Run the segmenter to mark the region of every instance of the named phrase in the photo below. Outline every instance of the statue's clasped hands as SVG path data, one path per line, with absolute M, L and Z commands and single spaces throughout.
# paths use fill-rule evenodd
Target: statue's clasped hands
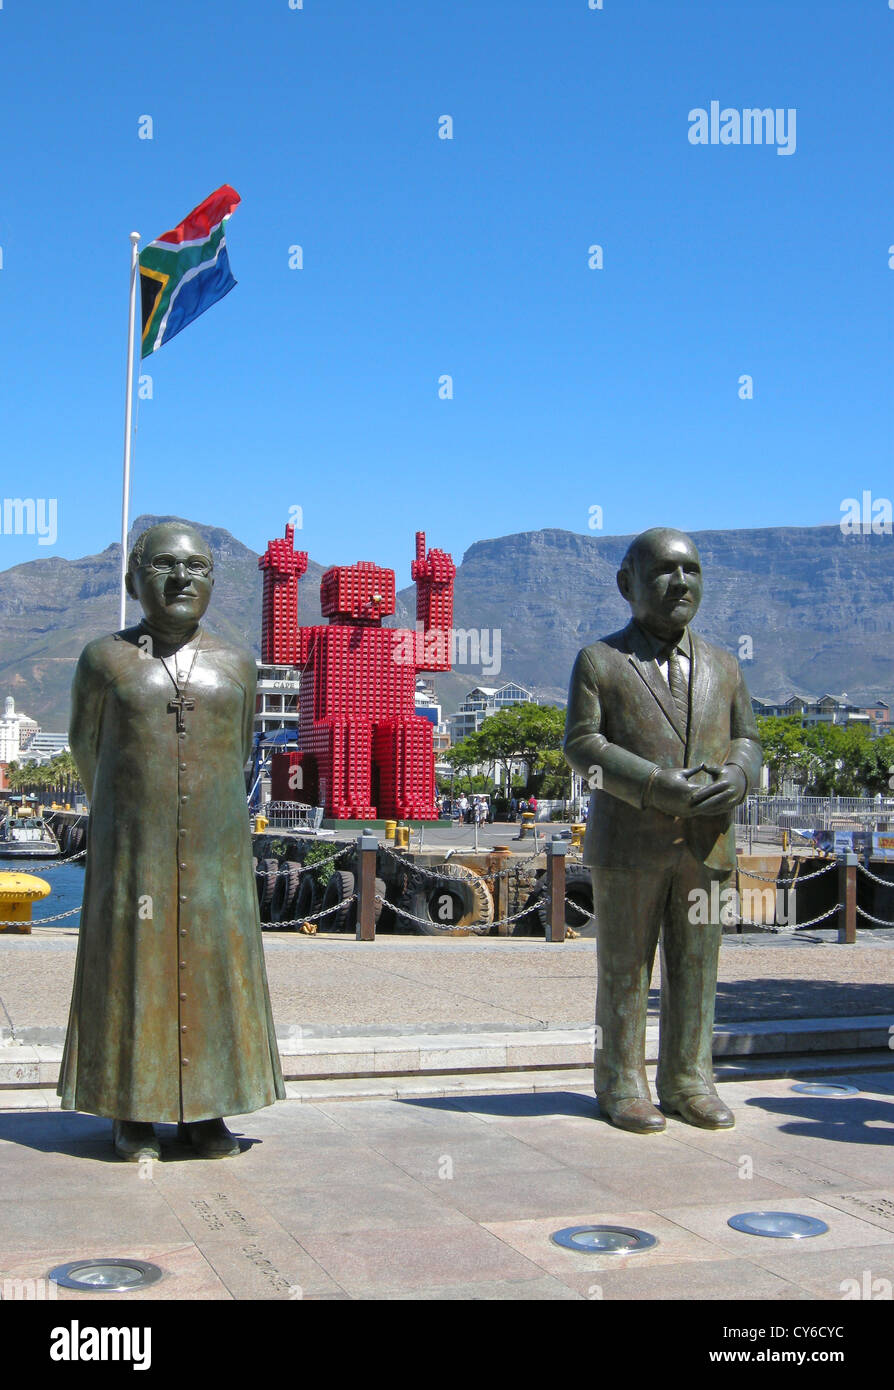
M 722 765 L 702 763 L 691 768 L 669 769 L 658 769 L 652 775 L 647 790 L 645 805 L 673 817 L 715 816 L 728 812 L 741 802 L 747 789 L 746 775 L 737 764 L 729 763 Z M 713 779 L 706 783 L 695 783 L 692 779 L 704 772 Z

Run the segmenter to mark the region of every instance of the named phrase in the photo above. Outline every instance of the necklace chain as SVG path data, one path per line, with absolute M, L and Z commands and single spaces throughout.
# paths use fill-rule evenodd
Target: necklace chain
M 176 677 L 167 664 L 167 658 L 161 656 L 160 659 L 165 670 L 171 680 L 178 695 L 182 693 L 189 684 L 196 662 L 202 639 L 200 634 L 199 640 L 193 652 L 192 661 L 182 685 L 182 687 Z

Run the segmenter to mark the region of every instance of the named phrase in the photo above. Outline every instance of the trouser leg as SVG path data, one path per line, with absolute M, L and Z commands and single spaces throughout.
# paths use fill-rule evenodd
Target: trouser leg
M 592 870 L 597 940 L 597 979 L 595 1073 L 595 1094 L 606 1099 L 651 1098 L 645 1071 L 645 1035 L 650 981 L 664 905 L 670 888 L 670 871 L 596 868 Z
M 683 857 L 673 878 L 661 945 L 661 976 L 660 1040 L 657 1088 L 660 1100 L 672 1102 L 686 1096 L 716 1094 L 713 1076 L 712 1047 L 719 949 L 722 934 L 721 913 L 728 900 L 725 890 L 731 885 L 731 875 L 720 877 L 687 854 Z

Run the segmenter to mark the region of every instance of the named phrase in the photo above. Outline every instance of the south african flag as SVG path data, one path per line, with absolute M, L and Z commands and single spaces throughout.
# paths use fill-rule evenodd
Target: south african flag
M 210 195 L 177 226 L 149 244 L 139 255 L 142 314 L 142 357 L 146 357 L 172 338 L 207 309 L 227 294 L 237 283 L 231 273 L 226 246 L 225 223 L 241 199 L 232 187 L 225 184 Z

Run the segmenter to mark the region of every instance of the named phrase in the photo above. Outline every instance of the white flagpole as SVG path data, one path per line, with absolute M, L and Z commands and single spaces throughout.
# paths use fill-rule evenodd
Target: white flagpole
M 138 279 L 138 246 L 141 234 L 132 231 L 130 235 L 131 247 L 131 268 L 127 365 L 122 511 L 120 605 L 120 628 L 125 626 L 126 591 L 125 582 L 127 562 L 127 545 L 129 525 L 129 505 L 131 458 L 135 328 L 136 308 L 136 294 Z

